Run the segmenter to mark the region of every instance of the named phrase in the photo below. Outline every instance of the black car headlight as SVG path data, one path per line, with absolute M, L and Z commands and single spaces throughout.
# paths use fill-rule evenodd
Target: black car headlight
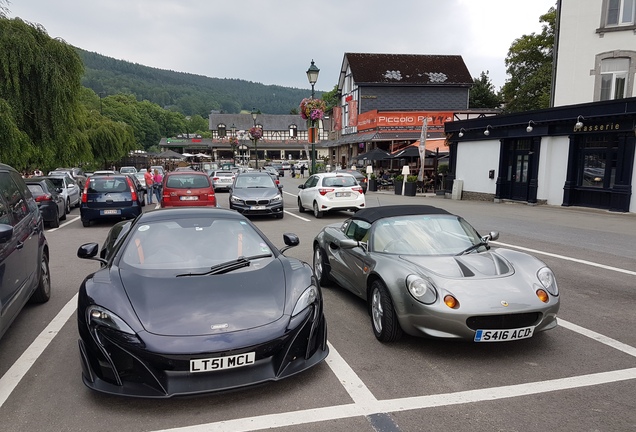
M 230 200 L 232 203 L 241 204 L 243 203 L 243 200 L 235 196 L 232 196 L 231 195 Z
M 537 277 L 544 288 L 551 294 L 555 296 L 559 295 L 558 287 L 554 273 L 547 267 L 542 267 L 537 273 Z
M 275 196 L 270 200 L 270 203 L 277 203 L 282 201 L 282 196 L 279 194 Z
M 294 308 L 292 313 L 292 317 L 297 315 L 305 309 L 315 302 L 318 296 L 318 291 L 317 286 L 311 285 L 302 293 L 297 302 Z
M 125 322 L 125 321 L 105 308 L 94 305 L 87 308 L 86 312 L 87 322 L 90 328 L 91 327 L 98 325 L 107 327 L 128 334 L 134 335 L 135 333 Z
M 431 304 L 435 302 L 437 298 L 437 291 L 432 283 L 418 275 L 409 275 L 406 279 L 406 284 L 409 292 L 416 300 L 425 304 Z

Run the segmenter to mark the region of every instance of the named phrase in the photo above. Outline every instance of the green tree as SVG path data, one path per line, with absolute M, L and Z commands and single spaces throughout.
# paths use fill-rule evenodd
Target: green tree
M 324 92 L 322 95 L 322 100 L 326 102 L 327 107 L 327 111 L 332 111 L 333 107 L 338 105 L 338 86 L 336 85 L 335 84 L 332 90 L 328 92 Z
M 549 108 L 550 101 L 554 40 L 556 17 L 556 10 L 553 6 L 548 12 L 540 17 L 540 22 L 544 24 L 540 34 L 524 35 L 513 42 L 509 50 L 505 61 L 507 74 L 511 76 L 504 85 L 502 89 L 506 112 L 516 112 L 537 109 Z
M 83 68 L 82 62 L 73 48 L 62 41 L 50 38 L 41 26 L 24 22 L 18 18 L 10 19 L 0 17 L 0 100 L 4 100 L 0 123 L 3 129 L 2 145 L 10 148 L 3 149 L 4 161 L 20 169 L 30 169 L 38 166 L 44 169 L 57 165 L 75 164 L 90 157 L 90 148 L 79 126 L 82 120 L 83 110 L 79 98 Z
M 499 108 L 501 104 L 501 97 L 496 92 L 493 84 L 488 76 L 489 71 L 482 71 L 479 78 L 474 78 L 474 84 L 470 91 L 469 100 L 469 108 Z

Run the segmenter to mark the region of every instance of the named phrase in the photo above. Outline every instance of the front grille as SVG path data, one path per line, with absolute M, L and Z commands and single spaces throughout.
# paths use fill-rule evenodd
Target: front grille
M 542 314 L 539 312 L 532 312 L 530 313 L 511 314 L 501 315 L 477 316 L 469 317 L 466 321 L 467 326 L 473 330 L 486 329 L 490 330 L 507 329 L 511 329 L 531 326 L 537 324 L 541 318 Z
M 269 204 L 269 199 L 260 199 L 258 200 L 247 200 L 244 202 L 248 205 L 265 205 Z

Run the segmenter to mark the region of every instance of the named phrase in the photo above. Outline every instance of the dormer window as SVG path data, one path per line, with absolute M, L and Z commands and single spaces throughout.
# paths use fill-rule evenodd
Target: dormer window
M 223 138 L 227 136 L 227 130 L 226 125 L 221 123 L 217 125 L 217 130 L 219 138 Z
M 296 138 L 297 136 L 297 126 L 293 124 L 289 126 L 289 134 L 290 138 Z

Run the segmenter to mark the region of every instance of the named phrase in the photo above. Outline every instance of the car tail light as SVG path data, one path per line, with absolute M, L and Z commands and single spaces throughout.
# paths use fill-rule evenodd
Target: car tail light
M 43 194 L 45 195 L 40 195 L 36 197 L 35 196 L 35 201 L 38 202 L 47 201 L 51 201 L 52 199 L 52 198 L 51 194 Z
M 91 180 L 87 180 L 84 186 L 84 190 L 82 195 L 81 198 L 82 203 L 87 203 L 88 199 L 87 194 L 88 196 L 88 189 L 90 181 Z
M 363 192 L 363 191 L 362 187 L 358 186 L 356 187 L 352 187 L 352 191 L 354 191 L 360 194 L 364 193 Z
M 130 191 L 132 195 L 132 200 L 134 201 L 138 201 L 137 192 L 135 189 L 133 182 L 130 178 L 126 177 L 127 184 L 129 185 Z
M 219 179 L 219 177 L 213 177 L 212 180 L 214 181 L 218 181 Z
M 320 188 L 318 191 L 320 194 L 321 195 L 323 196 L 330 192 L 332 192 L 335 190 L 332 188 Z

